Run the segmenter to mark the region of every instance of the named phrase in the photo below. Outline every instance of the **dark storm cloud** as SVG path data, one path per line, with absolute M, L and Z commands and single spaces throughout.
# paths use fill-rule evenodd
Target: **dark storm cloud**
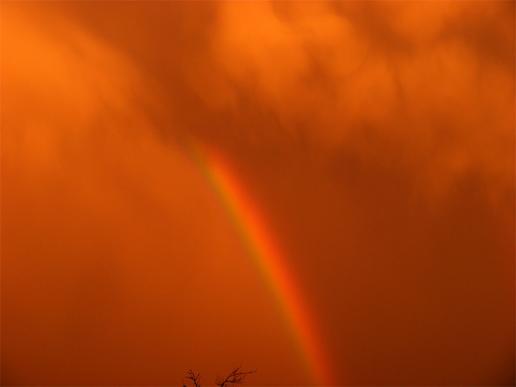
M 513 289 L 514 257 L 514 2 L 451 2 L 159 2 L 97 3 L 79 2 L 1 5 L 9 16 L 2 16 L 2 159 L 3 370 L 14 382 L 177 383 L 184 368 L 198 365 L 212 374 L 243 359 L 260 369 L 257 383 L 306 383 L 259 277 L 248 263 L 232 227 L 182 146 L 186 138 L 205 142 L 227 154 L 248 189 L 262 206 L 324 328 L 325 341 L 340 384 L 511 384 L 514 376 Z M 70 363 L 61 374 L 54 369 L 66 359 Z M 277 359 L 269 355 L 273 342 Z

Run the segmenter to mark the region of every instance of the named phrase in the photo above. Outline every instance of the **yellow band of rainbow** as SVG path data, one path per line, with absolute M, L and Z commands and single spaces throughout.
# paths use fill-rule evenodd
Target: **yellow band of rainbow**
M 317 330 L 308 309 L 304 303 L 301 293 L 275 241 L 269 233 L 257 207 L 249 195 L 244 189 L 222 155 L 197 144 L 191 144 L 190 148 L 196 163 L 230 216 L 246 248 L 280 305 L 280 309 L 297 344 L 315 384 L 331 384 L 332 380 L 328 362 L 320 342 Z

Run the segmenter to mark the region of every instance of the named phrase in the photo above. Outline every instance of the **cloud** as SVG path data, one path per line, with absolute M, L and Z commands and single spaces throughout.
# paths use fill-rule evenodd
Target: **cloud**
M 2 371 L 7 381 L 23 383 L 178 383 L 183 369 L 199 365 L 208 376 L 242 361 L 260 370 L 256 382 L 304 384 L 307 380 L 271 299 L 242 246 L 231 223 L 183 145 L 192 139 L 215 147 L 231 161 L 248 192 L 256 199 L 321 321 L 325 343 L 341 383 L 507 384 L 513 369 L 513 285 L 514 177 L 514 4 L 510 2 L 367 2 L 230 2 L 30 3 L 2 3 Z

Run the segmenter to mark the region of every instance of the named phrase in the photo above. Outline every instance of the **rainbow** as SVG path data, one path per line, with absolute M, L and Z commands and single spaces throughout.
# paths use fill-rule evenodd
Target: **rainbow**
M 260 211 L 249 195 L 243 188 L 227 162 L 221 154 L 196 143 L 190 146 L 195 161 L 202 173 L 216 193 L 235 226 L 249 254 L 267 282 L 270 289 L 277 299 L 284 318 L 303 358 L 306 367 L 310 373 L 314 383 L 319 384 L 332 384 L 332 379 L 327 359 L 318 337 L 314 322 L 305 304 L 301 293 L 276 242 L 267 230 L 266 224 L 260 215 Z

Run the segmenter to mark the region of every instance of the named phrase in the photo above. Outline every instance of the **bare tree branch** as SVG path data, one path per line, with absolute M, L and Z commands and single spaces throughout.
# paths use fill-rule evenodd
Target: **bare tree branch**
M 193 383 L 194 387 L 201 387 L 200 380 L 200 375 L 199 373 L 195 373 L 194 371 L 190 369 L 187 374 L 186 378 L 190 380 Z
M 237 367 L 228 374 L 224 379 L 220 379 L 216 384 L 217 386 L 222 387 L 226 387 L 227 385 L 234 384 L 242 384 L 244 381 L 247 375 L 252 374 L 256 372 L 255 370 L 249 371 L 243 371 L 242 372 L 241 367 Z

